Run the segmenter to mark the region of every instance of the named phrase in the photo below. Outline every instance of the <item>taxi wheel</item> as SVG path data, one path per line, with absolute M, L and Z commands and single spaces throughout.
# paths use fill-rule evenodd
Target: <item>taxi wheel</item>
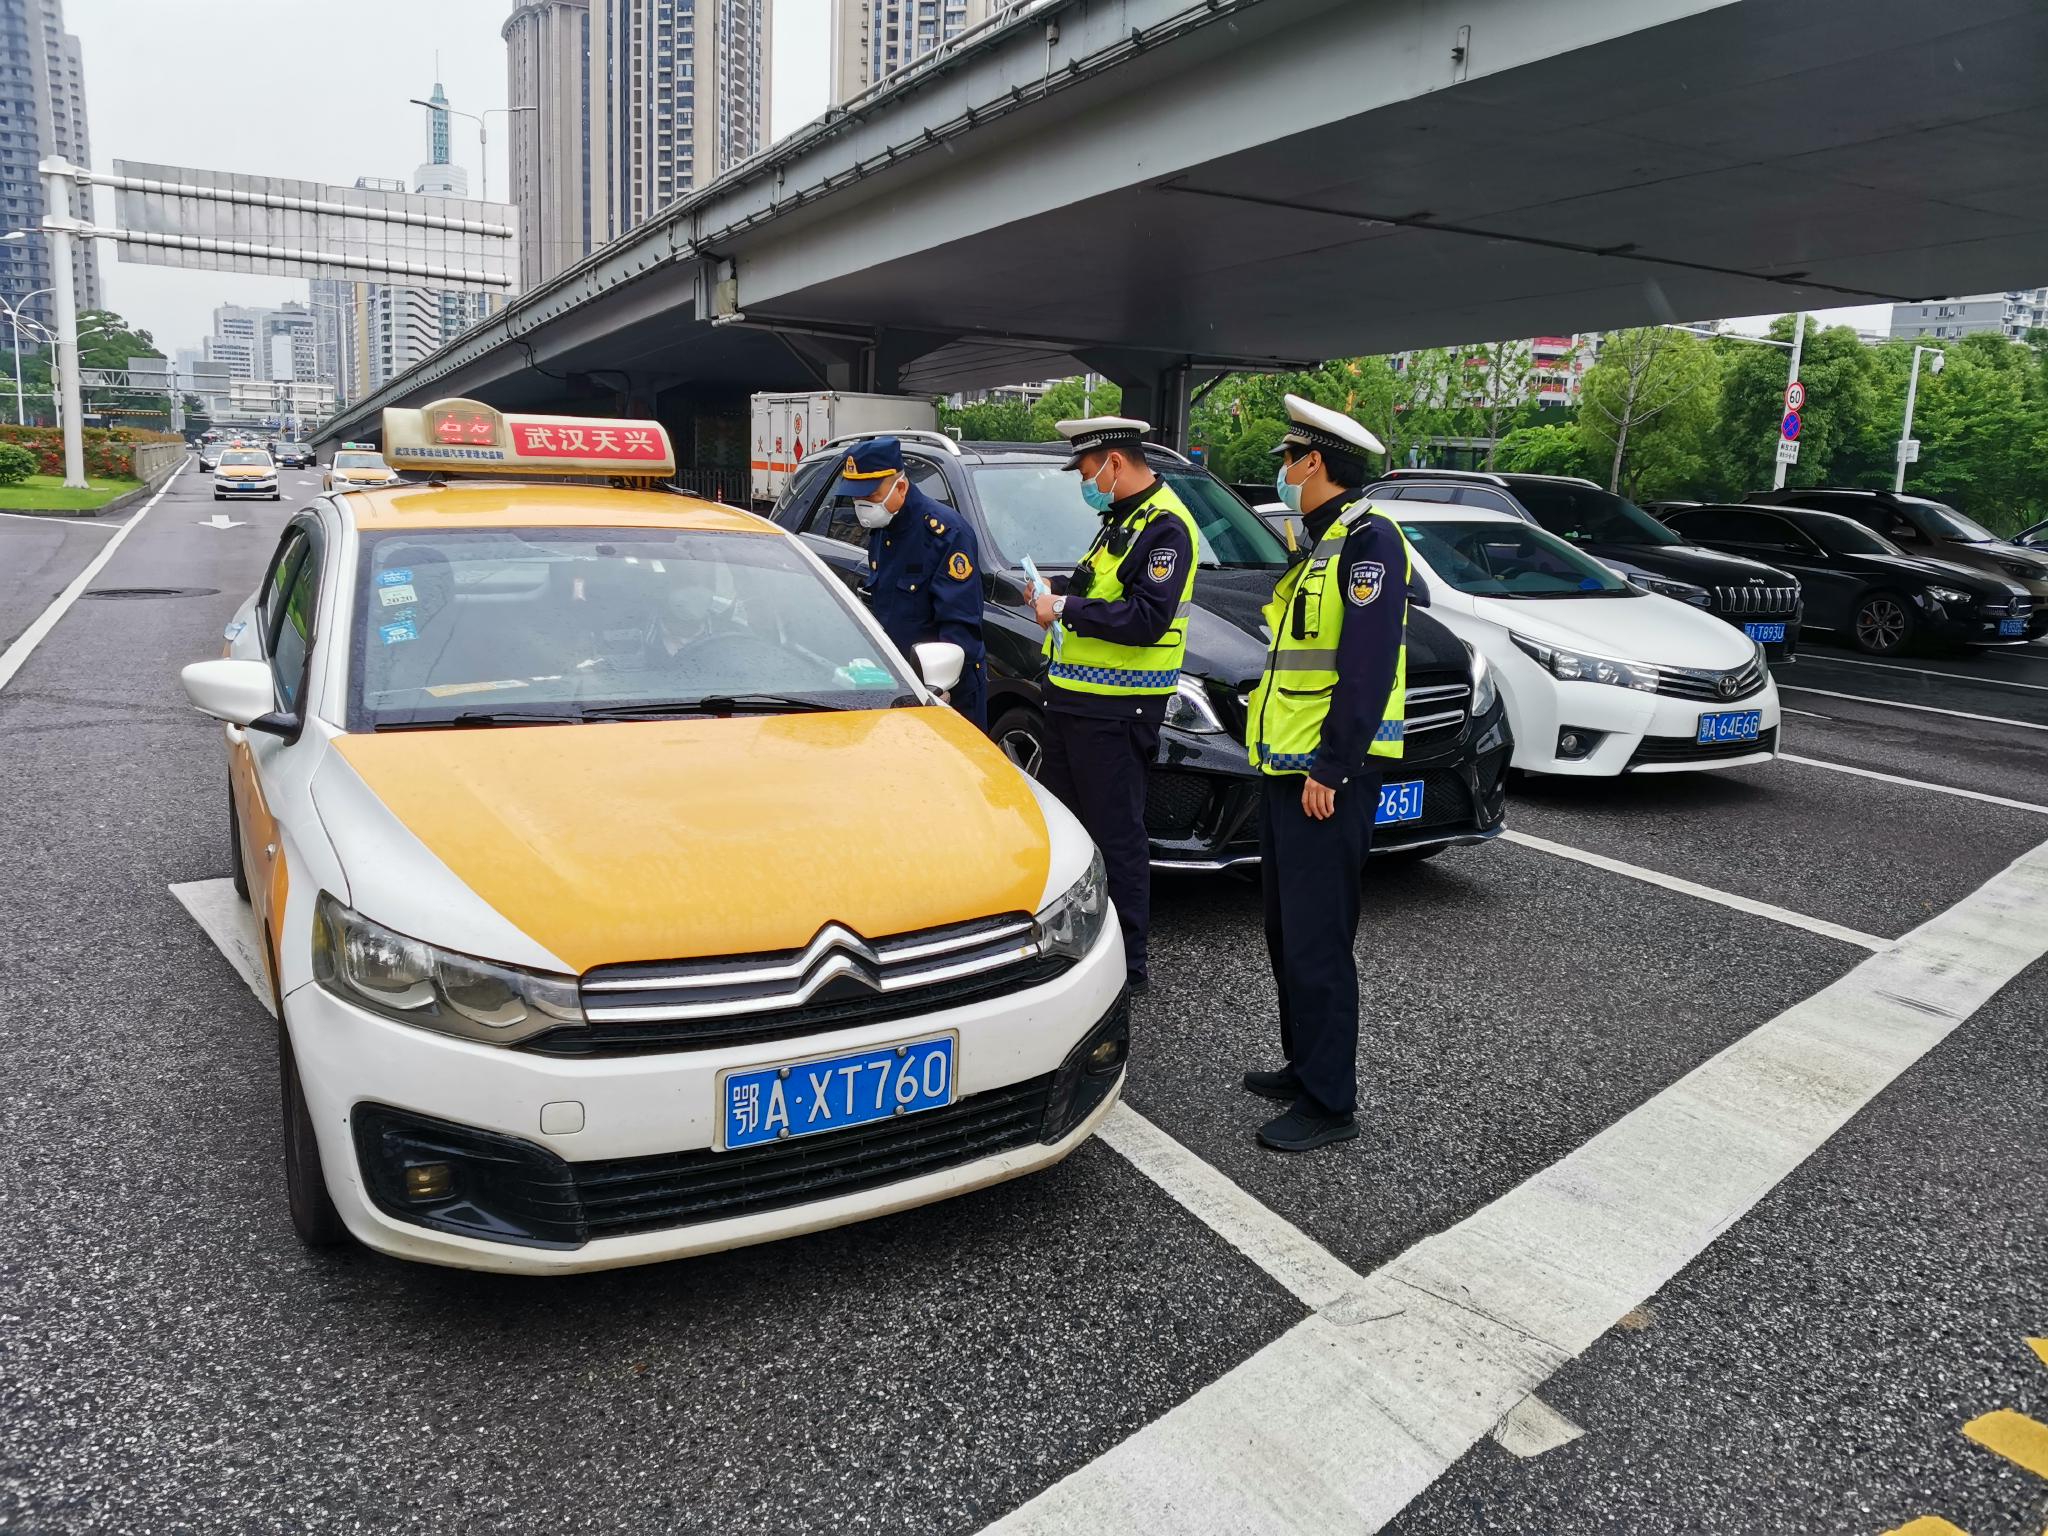
M 278 1033 L 283 1110 L 287 1195 L 293 1225 L 302 1242 L 314 1247 L 332 1246 L 345 1241 L 349 1235 L 327 1190 L 318 1145 L 285 1025 L 280 1019 Z
M 237 896 L 246 902 L 250 899 L 250 894 L 240 832 L 238 813 L 231 788 L 228 797 L 232 884 Z
M 1019 706 L 1005 711 L 990 728 L 989 735 L 1009 759 L 1034 780 L 1040 776 L 1044 754 L 1044 724 L 1042 718 L 1031 709 Z

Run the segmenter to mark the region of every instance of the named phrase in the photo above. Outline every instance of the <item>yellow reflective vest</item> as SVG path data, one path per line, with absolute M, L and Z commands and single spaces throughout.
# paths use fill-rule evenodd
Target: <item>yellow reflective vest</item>
M 1127 591 L 1118 572 L 1124 556 L 1109 551 L 1110 536 L 1119 529 L 1128 529 L 1134 540 L 1155 517 L 1176 516 L 1186 528 L 1189 549 L 1175 617 L 1161 637 L 1150 645 L 1129 645 L 1065 630 L 1057 622 L 1046 636 L 1041 649 L 1048 661 L 1048 678 L 1055 687 L 1089 694 L 1132 697 L 1174 693 L 1185 656 L 1186 630 L 1200 545 L 1196 525 L 1186 507 L 1162 478 L 1149 496 L 1120 519 L 1107 520 L 1075 569 L 1090 571 L 1085 593 L 1089 599 L 1119 600 Z

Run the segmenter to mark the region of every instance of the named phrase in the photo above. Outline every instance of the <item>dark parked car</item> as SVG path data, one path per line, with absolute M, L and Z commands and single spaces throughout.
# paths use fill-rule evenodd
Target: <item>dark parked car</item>
M 309 444 L 293 442 L 279 443 L 273 457 L 280 466 L 301 468 L 310 467 L 315 463 L 315 453 Z
M 2048 554 L 2048 520 L 2043 520 L 2028 527 L 2016 535 L 2013 542 L 2030 550 L 2038 550 Z
M 1667 524 L 1690 541 L 1753 558 L 1763 558 L 1799 577 L 1804 590 L 1804 625 L 1831 632 L 1871 655 L 1897 655 L 1917 643 L 1987 646 L 2024 644 L 2034 605 L 2027 591 L 2012 580 L 1954 563 L 1909 554 L 1860 523 L 1834 513 L 1779 506 L 1710 504 L 1683 508 L 1668 515 Z
M 1367 490 L 1373 498 L 1461 504 L 1514 513 L 1561 537 L 1644 588 L 1709 611 L 1763 645 L 1769 662 L 1778 666 L 1794 659 L 1800 625 L 1800 582 L 1777 565 L 1717 552 L 1689 543 L 1644 510 L 1588 480 L 1545 475 L 1398 469 Z
M 1169 703 L 1145 809 L 1155 868 L 1213 871 L 1257 863 L 1257 780 L 1244 747 L 1247 695 L 1263 669 L 1265 646 L 1261 611 L 1286 563 L 1285 549 L 1247 506 L 1208 472 L 1169 449 L 1147 446 L 1147 460 L 1189 507 L 1202 538 L 1181 688 Z M 1068 572 L 1099 526 L 1063 464 L 1063 444 L 958 444 L 938 433 L 901 433 L 907 472 L 918 488 L 968 519 L 982 554 L 991 735 L 1017 764 L 1034 773 L 1043 751 L 1041 635 L 1023 599 L 1022 559 L 1027 553 L 1047 576 Z M 1410 610 L 1406 754 L 1382 796 L 1383 823 L 1372 851 L 1425 857 L 1446 846 L 1490 839 L 1503 825 L 1509 730 L 1490 675 L 1455 636 L 1420 609 Z M 795 531 L 857 591 L 867 577 L 866 535 L 848 502 L 831 494 L 847 440 L 822 446 L 799 465 L 771 517 Z
M 2048 554 L 2002 539 L 1942 502 L 1885 490 L 1810 488 L 1754 492 L 1745 497 L 1747 503 L 1782 505 L 1836 513 L 1852 518 L 1911 554 L 1920 554 L 2009 578 L 2025 588 L 2035 602 L 2030 637 L 2048 631 Z

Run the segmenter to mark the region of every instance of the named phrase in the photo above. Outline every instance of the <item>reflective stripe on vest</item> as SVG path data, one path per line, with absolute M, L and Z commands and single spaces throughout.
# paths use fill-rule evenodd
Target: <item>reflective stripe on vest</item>
M 1305 773 L 1314 766 L 1337 677 L 1338 648 L 1347 607 L 1346 574 L 1339 569 L 1344 545 L 1356 525 L 1367 515 L 1386 516 L 1361 502 L 1343 513 L 1317 543 L 1309 559 L 1292 567 L 1281 578 L 1263 612 L 1271 639 L 1265 669 L 1248 702 L 1247 739 L 1249 761 L 1267 775 Z M 1392 688 L 1368 750 L 1373 757 L 1398 759 L 1404 754 L 1406 653 L 1405 628 Z M 1405 607 L 1411 557 L 1402 538 L 1403 564 L 1401 572 L 1383 571 L 1376 601 L 1397 597 Z M 1389 590 L 1398 578 L 1399 590 Z
M 1086 596 L 1115 602 L 1127 593 L 1118 571 L 1126 556 L 1110 553 L 1106 538 L 1113 528 L 1130 528 L 1134 541 L 1157 516 L 1177 516 L 1188 536 L 1188 550 L 1174 619 L 1160 639 L 1151 645 L 1127 645 L 1084 635 L 1069 629 L 1059 633 L 1057 651 L 1052 630 L 1042 644 L 1051 683 L 1071 691 L 1114 696 L 1143 696 L 1173 693 L 1184 661 L 1186 619 L 1191 612 L 1199 539 L 1194 520 L 1176 494 L 1161 479 L 1151 494 L 1120 522 L 1106 525 L 1076 568 L 1091 571 Z

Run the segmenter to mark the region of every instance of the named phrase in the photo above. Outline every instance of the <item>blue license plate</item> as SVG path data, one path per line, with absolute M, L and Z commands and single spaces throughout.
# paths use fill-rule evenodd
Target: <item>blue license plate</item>
M 1999 621 L 1998 630 L 2001 637 L 2019 636 L 2024 634 L 2026 628 L 2027 620 L 2020 618 L 2007 618 Z
M 722 1149 L 729 1150 L 827 1132 L 944 1106 L 954 1100 L 956 1037 L 950 1035 L 903 1046 L 889 1046 L 781 1066 L 728 1072 L 720 1079 Z
M 1696 741 L 1700 744 L 1753 741 L 1759 738 L 1761 714 L 1760 709 L 1702 714 L 1699 718 Z
M 1742 629 L 1746 636 L 1760 643 L 1782 643 L 1786 637 L 1786 625 L 1783 621 L 1766 623 L 1753 622 L 1743 624 Z
M 1424 783 L 1418 780 L 1382 785 L 1375 814 L 1374 825 L 1379 826 L 1416 821 L 1423 815 Z

